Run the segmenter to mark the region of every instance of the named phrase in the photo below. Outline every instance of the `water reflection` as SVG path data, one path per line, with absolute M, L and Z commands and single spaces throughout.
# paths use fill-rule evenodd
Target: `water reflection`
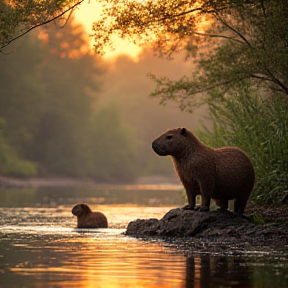
M 184 268 L 184 258 L 181 253 L 177 254 L 171 253 L 171 250 L 159 244 L 140 241 L 123 235 L 116 229 L 103 229 L 102 231 L 84 232 L 74 232 L 59 234 L 47 234 L 38 235 L 27 233 L 20 235 L 14 233 L 7 236 L 4 242 L 3 257 L 8 262 L 4 263 L 3 275 L 7 285 L 13 283 L 19 285 L 24 282 L 28 288 L 38 282 L 40 287 L 61 287 L 60 283 L 65 287 L 123 287 L 157 287 L 175 287 L 174 283 L 180 282 Z
M 214 256 L 201 256 L 203 257 L 187 258 L 186 271 L 186 284 L 185 288 L 193 288 L 200 287 L 198 288 L 221 287 L 254 287 L 251 275 L 251 270 L 245 265 L 245 261 L 246 260 L 232 257 Z
M 81 192 L 81 196 L 73 190 L 69 193 L 65 190 L 58 190 L 56 197 L 54 189 L 47 194 L 37 191 L 30 190 L 26 196 L 24 191 L 0 191 L 1 206 L 0 211 L 0 287 L 109 287 L 138 287 L 165 288 L 175 287 L 179 288 L 234 287 L 276 288 L 288 287 L 288 259 L 280 250 L 278 256 L 266 254 L 260 257 L 252 253 L 242 256 L 207 254 L 196 253 L 196 257 L 186 258 L 181 250 L 157 238 L 152 241 L 128 237 L 123 234 L 127 225 L 131 220 L 139 218 L 160 218 L 173 207 L 179 205 L 172 204 L 180 200 L 176 190 L 158 192 L 141 189 L 141 192 L 127 189 L 126 193 L 111 191 L 104 195 L 106 205 L 100 204 L 92 199 L 98 199 L 102 195 L 98 190 L 94 193 L 90 190 Z M 91 206 L 92 210 L 100 210 L 107 216 L 110 229 L 76 229 L 76 219 L 71 213 L 72 204 L 82 201 L 84 197 Z M 23 198 L 16 205 L 8 206 L 14 196 Z M 152 195 L 156 203 L 162 203 L 152 205 L 147 202 Z M 133 203 L 123 204 L 128 198 Z M 161 205 L 166 201 L 170 206 Z M 135 194 L 130 195 L 131 191 Z

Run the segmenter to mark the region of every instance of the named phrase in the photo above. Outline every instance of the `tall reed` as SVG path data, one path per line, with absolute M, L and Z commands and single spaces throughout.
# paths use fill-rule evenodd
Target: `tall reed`
M 254 165 L 256 176 L 256 182 L 250 200 L 255 203 L 262 204 L 267 203 L 288 204 L 288 99 L 274 95 L 267 97 L 245 85 L 232 96 L 226 97 L 214 92 L 208 104 L 210 108 L 212 118 L 214 125 L 212 129 L 199 132 L 199 137 L 208 145 L 213 147 L 230 146 L 236 146 L 242 148 L 250 157 Z

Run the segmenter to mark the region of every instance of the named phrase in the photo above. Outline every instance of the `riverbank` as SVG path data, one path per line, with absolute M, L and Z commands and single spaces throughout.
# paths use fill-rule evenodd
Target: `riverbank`
M 11 188 L 26 188 L 49 187 L 65 187 L 84 186 L 91 185 L 114 184 L 112 183 L 99 183 L 90 178 L 71 178 L 49 177 L 45 178 L 41 177 L 26 178 L 22 178 L 8 177 L 0 176 L 0 189 Z M 145 177 L 141 177 L 131 183 L 126 184 L 145 185 L 180 185 L 180 180 L 176 177 L 171 177 L 159 176 L 155 176 Z
M 66 178 L 59 178 L 55 177 L 47 178 L 17 178 L 0 176 L 0 189 L 11 188 L 27 188 L 48 187 L 68 187 L 81 185 L 94 184 L 94 181 L 90 179 L 86 179 Z
M 244 217 L 230 212 L 211 211 L 207 212 L 189 211 L 178 208 L 170 210 L 162 219 L 140 219 L 130 222 L 127 228 L 126 235 L 148 239 L 152 241 L 160 237 L 164 241 L 184 251 L 187 256 L 192 256 L 196 253 L 218 253 L 223 254 L 227 253 L 238 254 L 245 254 L 246 251 L 257 251 L 280 249 L 284 247 L 288 248 L 288 211 L 287 207 L 281 207 L 247 206 Z

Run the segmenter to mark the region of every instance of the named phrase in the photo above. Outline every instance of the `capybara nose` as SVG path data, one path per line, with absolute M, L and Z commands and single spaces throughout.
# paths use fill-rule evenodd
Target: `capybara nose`
M 158 143 L 153 142 L 152 145 L 152 149 L 153 147 L 154 152 L 160 156 L 166 156 L 167 154 L 163 151 L 163 147 Z
M 160 148 L 159 144 L 158 144 L 153 141 L 152 144 L 152 148 L 157 154 L 159 152 Z

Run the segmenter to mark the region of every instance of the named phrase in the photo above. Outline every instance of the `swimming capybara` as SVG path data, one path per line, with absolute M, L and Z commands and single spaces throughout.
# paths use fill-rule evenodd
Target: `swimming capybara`
M 188 201 L 188 205 L 183 207 L 185 209 L 194 209 L 202 211 L 209 211 L 210 201 L 212 197 L 215 201 L 222 211 L 228 209 L 228 200 L 235 199 L 234 208 L 235 213 L 243 214 L 246 204 L 254 185 L 255 177 L 253 166 L 248 156 L 241 149 L 233 147 L 226 147 L 215 149 L 209 147 L 200 142 L 194 134 L 184 128 L 168 130 L 152 142 L 152 148 L 158 155 L 163 156 L 171 155 L 173 160 L 175 169 L 186 191 Z M 202 194 L 202 201 L 200 207 L 195 207 L 196 195 Z
M 93 212 L 87 204 L 77 204 L 77 205 L 73 207 L 72 212 L 73 215 L 77 216 L 77 228 L 108 228 L 108 224 L 106 216 L 103 213 L 99 212 Z

